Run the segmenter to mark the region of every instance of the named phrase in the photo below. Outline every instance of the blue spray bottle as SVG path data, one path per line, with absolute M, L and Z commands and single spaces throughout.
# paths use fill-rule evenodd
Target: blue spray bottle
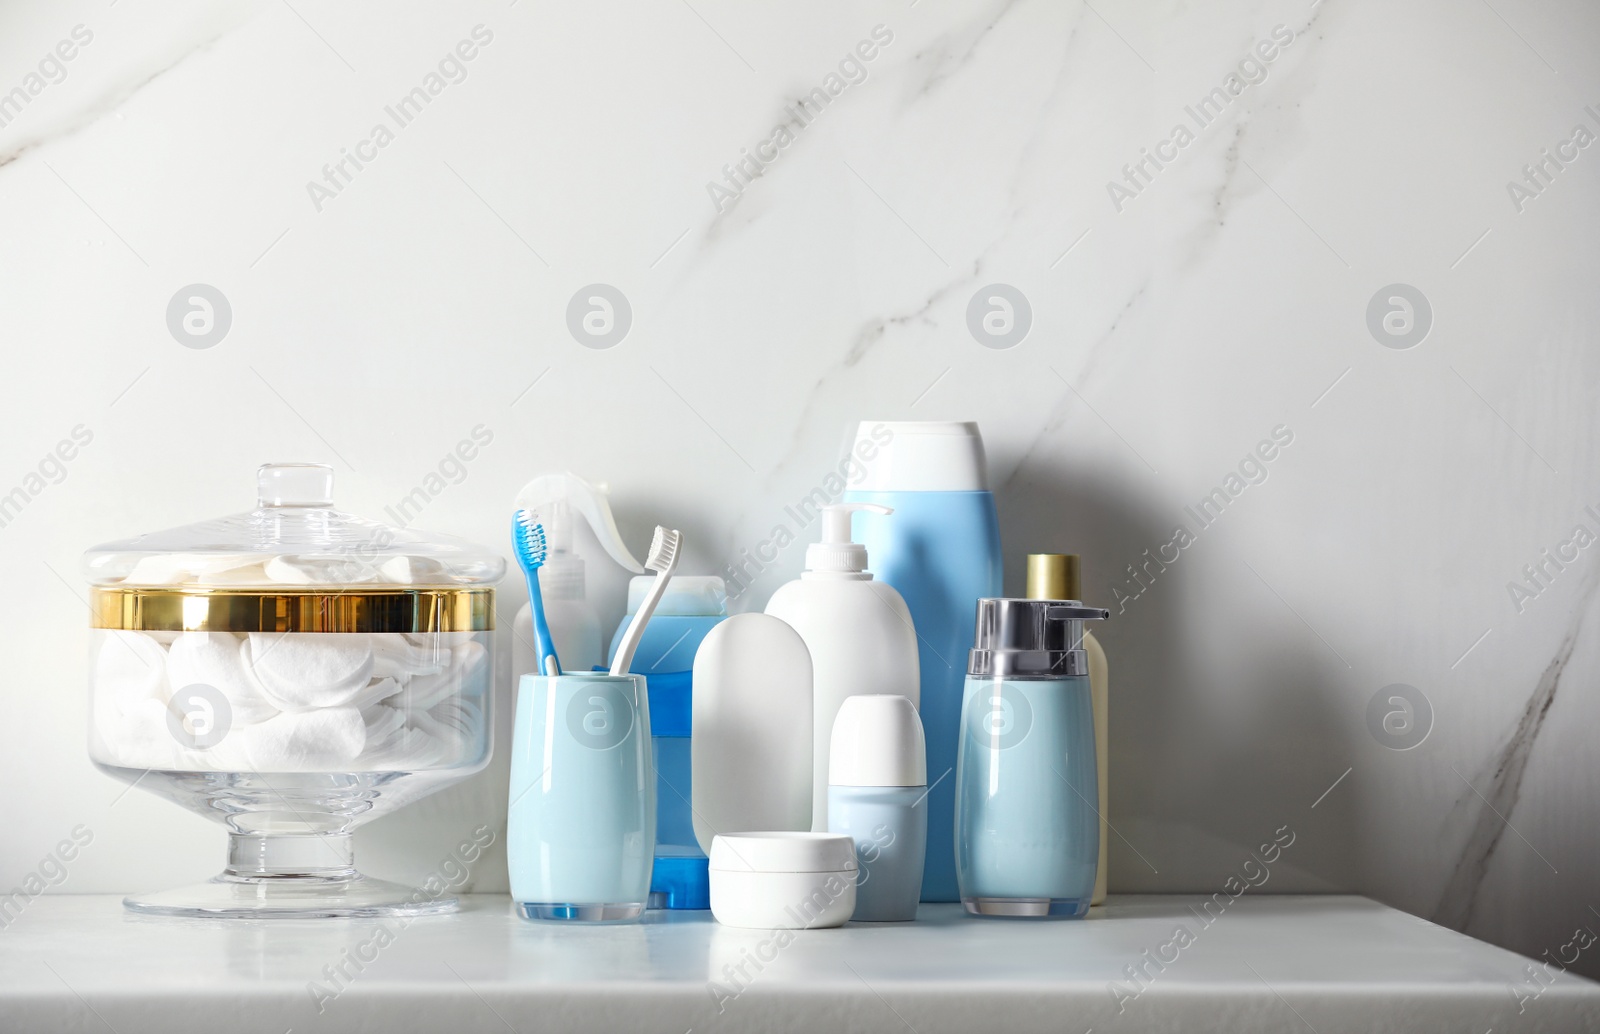
M 921 900 L 944 903 L 959 900 L 955 863 L 954 817 L 957 752 L 968 652 L 972 648 L 977 600 L 1002 593 L 1002 560 L 995 503 L 987 484 L 986 459 L 976 423 L 863 421 L 851 449 L 851 488 L 843 499 L 893 507 L 894 517 L 857 513 L 855 541 L 864 544 L 880 580 L 897 590 L 907 603 L 918 638 L 920 669 L 920 710 L 926 741 L 928 792 L 927 842 Z

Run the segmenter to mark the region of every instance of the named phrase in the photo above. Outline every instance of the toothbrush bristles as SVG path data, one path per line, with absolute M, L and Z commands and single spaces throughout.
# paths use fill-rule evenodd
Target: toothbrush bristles
M 645 568 L 658 572 L 666 570 L 671 565 L 681 539 L 681 532 L 657 525 L 653 535 Z
M 547 541 L 543 524 L 537 520 L 532 511 L 525 509 L 519 509 L 516 516 L 518 552 L 525 556 L 528 562 L 536 566 L 543 565 L 547 555 Z

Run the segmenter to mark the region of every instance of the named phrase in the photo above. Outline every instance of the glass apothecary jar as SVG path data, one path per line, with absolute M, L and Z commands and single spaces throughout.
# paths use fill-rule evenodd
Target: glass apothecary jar
M 168 915 L 262 917 L 418 915 L 452 911 L 457 900 L 363 876 L 353 865 L 351 838 L 354 827 L 476 773 L 490 760 L 495 584 L 504 573 L 505 560 L 485 547 L 371 521 L 332 509 L 332 469 L 318 464 L 269 464 L 258 469 L 258 506 L 252 511 L 96 547 L 83 557 L 91 591 L 89 754 L 98 769 L 223 823 L 230 834 L 227 867 L 207 883 L 126 898 L 133 911 Z

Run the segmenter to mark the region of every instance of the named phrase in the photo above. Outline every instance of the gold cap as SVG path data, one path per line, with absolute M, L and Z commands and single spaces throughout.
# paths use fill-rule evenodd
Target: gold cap
M 1081 567 L 1079 554 L 1030 554 L 1027 559 L 1027 598 L 1038 600 L 1081 600 Z

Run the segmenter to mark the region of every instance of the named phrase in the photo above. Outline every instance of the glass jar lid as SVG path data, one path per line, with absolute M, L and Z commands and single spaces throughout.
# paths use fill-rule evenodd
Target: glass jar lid
M 84 553 L 84 574 L 93 587 L 96 627 L 232 631 L 402 631 L 461 630 L 492 627 L 492 585 L 504 575 L 505 559 L 491 550 L 460 539 L 393 526 L 332 508 L 333 468 L 318 464 L 265 464 L 257 470 L 258 506 L 250 511 L 100 545 Z

